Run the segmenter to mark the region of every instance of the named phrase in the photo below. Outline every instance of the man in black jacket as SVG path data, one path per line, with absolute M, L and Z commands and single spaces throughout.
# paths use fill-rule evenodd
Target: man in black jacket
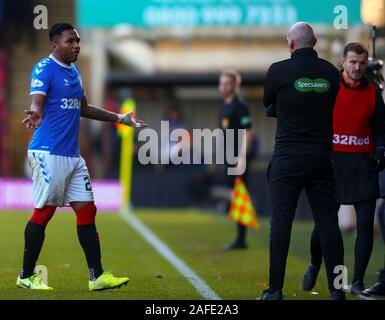
M 334 103 L 339 89 L 339 72 L 332 64 L 318 57 L 317 53 L 313 48 L 317 41 L 311 26 L 303 22 L 298 22 L 289 29 L 287 38 L 292 58 L 271 65 L 266 76 L 263 102 L 266 107 L 274 105 L 276 113 L 277 121 L 276 138 L 274 152 L 267 174 L 272 207 L 272 213 L 270 235 L 270 268 L 269 289 L 265 290 L 259 300 L 279 300 L 283 298 L 282 292 L 292 224 L 301 190 L 305 189 L 313 212 L 316 228 L 319 233 L 327 272 L 328 284 L 332 300 L 345 300 L 345 294 L 335 279 L 334 268 L 339 265 L 343 265 L 343 243 L 338 224 L 338 212 L 339 206 L 334 199 L 335 179 L 331 157 L 332 151 L 332 116 Z

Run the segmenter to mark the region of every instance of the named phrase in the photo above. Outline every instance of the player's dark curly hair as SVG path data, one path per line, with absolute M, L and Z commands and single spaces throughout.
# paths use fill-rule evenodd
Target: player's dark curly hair
M 52 26 L 49 32 L 49 38 L 52 43 L 55 39 L 55 37 L 60 36 L 63 31 L 67 30 L 71 30 L 75 29 L 70 23 L 66 23 L 60 22 L 61 23 L 57 23 Z
M 343 56 L 346 59 L 348 52 L 353 52 L 359 55 L 364 54 L 366 54 L 367 57 L 369 57 L 368 49 L 363 45 L 359 43 L 355 42 L 354 42 L 347 44 L 344 49 Z

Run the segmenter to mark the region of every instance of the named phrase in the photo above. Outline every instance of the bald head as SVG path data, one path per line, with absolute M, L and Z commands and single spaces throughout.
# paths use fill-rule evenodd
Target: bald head
M 298 49 L 305 48 L 309 48 L 307 47 L 313 48 L 315 45 L 317 40 L 315 36 L 312 27 L 308 23 L 304 22 L 297 22 L 289 28 L 287 36 L 288 43 L 290 47 L 290 51 L 293 52 Z

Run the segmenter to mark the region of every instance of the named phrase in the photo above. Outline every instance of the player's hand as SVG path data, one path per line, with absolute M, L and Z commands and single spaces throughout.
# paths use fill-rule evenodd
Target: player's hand
M 42 121 L 42 117 L 40 113 L 35 111 L 27 110 L 25 110 L 25 114 L 27 115 L 27 119 L 26 117 L 22 122 L 22 126 L 23 124 L 26 128 L 37 129 L 40 125 Z
M 144 121 L 137 119 L 133 118 L 133 112 L 128 112 L 123 115 L 119 114 L 118 115 L 118 123 L 119 123 L 133 127 L 141 128 L 146 127 L 147 127 L 147 125 Z

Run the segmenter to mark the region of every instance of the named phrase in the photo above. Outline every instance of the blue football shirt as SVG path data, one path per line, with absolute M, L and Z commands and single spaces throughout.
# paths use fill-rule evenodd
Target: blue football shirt
M 37 94 L 44 94 L 46 98 L 43 108 L 43 116 L 41 125 L 35 131 L 28 148 L 30 151 L 34 150 L 45 151 L 54 155 L 77 157 L 80 155 L 78 140 L 79 127 L 81 108 L 81 101 L 84 94 L 80 72 L 73 63 L 69 66 L 61 63 L 51 55 L 39 61 L 34 67 L 31 76 L 30 91 L 30 95 Z

